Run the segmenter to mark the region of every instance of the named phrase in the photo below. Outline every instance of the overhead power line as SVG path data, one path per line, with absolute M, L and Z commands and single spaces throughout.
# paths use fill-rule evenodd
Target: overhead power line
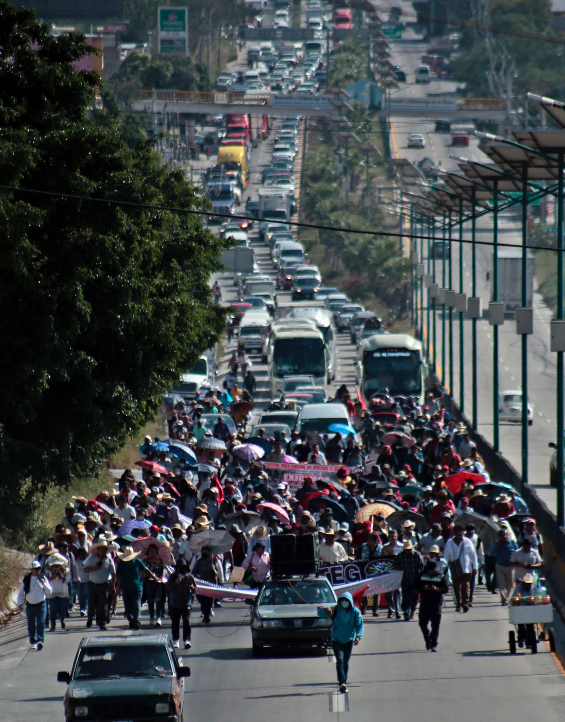
M 65 199 L 144 209 L 144 210 L 163 211 L 186 215 L 211 216 L 228 220 L 239 220 L 256 221 L 260 219 L 238 214 L 225 214 L 209 211 L 177 208 L 173 206 L 166 206 L 140 203 L 131 201 L 100 198 L 26 188 L 22 188 L 0 185 L 0 191 L 11 193 L 32 194 Z M 293 227 L 374 236 L 381 236 L 393 238 L 408 238 L 418 240 L 437 240 L 446 241 L 445 237 L 427 234 L 422 235 L 389 231 L 376 231 L 292 221 L 275 220 L 270 222 Z M 564 253 L 565 249 L 546 246 L 538 246 L 530 244 L 515 244 L 498 242 L 497 247 L 522 248 L 537 250 L 543 250 Z M 461 243 L 480 246 L 494 246 L 493 242 L 459 238 L 452 239 L 452 243 Z M 471 220 L 469 215 L 464 222 Z M 514 205 L 513 201 L 508 205 Z M 422 200 L 427 200 L 422 196 Z

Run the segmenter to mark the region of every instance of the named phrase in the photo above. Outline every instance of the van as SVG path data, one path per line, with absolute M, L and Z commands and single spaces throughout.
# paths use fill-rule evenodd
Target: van
M 270 330 L 271 316 L 265 311 L 249 310 L 244 313 L 240 321 L 238 329 L 238 346 L 242 347 L 249 351 L 257 353 L 262 353 L 262 349 L 268 340 Z
M 416 83 L 423 83 L 425 84 L 430 83 L 431 77 L 431 68 L 427 65 L 419 65 L 416 72 Z
M 278 264 L 291 261 L 297 263 L 304 263 L 306 259 L 303 247 L 300 243 L 294 242 L 282 242 L 278 253 L 277 262 Z
M 336 329 L 333 314 L 328 310 L 324 308 L 302 308 L 298 307 L 290 311 L 287 318 L 296 322 L 308 320 L 313 323 L 323 335 L 327 351 L 327 364 L 328 378 L 334 381 L 336 372 Z
M 331 439 L 335 434 L 329 430 L 329 427 L 338 424 L 347 426 L 351 426 L 348 412 L 346 406 L 340 403 L 327 403 L 323 404 L 310 404 L 304 407 L 301 412 L 298 424 L 299 433 L 304 433 L 311 437 L 322 436 L 327 433 Z

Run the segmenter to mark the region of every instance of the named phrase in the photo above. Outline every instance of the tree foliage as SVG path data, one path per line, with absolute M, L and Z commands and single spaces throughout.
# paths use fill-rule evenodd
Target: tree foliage
M 93 73 L 75 71 L 71 62 L 91 52 L 82 36 L 74 34 L 53 37 L 29 9 L 16 10 L 4 0 L 0 0 L 0 173 L 4 185 L 42 191 L 47 195 L 4 191 L 0 193 L 1 274 L 0 303 L 4 340 L 0 354 L 0 373 L 5 382 L 0 402 L 0 458 L 3 490 L 18 495 L 31 478 L 33 489 L 70 482 L 71 477 L 96 472 L 101 462 L 154 415 L 163 392 L 214 343 L 224 325 L 224 312 L 210 299 L 209 276 L 217 267 L 224 241 L 202 228 L 199 217 L 131 206 L 97 203 L 86 199 L 97 198 L 202 210 L 203 200 L 180 171 L 167 172 L 148 143 L 138 143 L 133 151 L 122 141 L 120 126 L 107 114 L 93 121 L 87 112 L 100 79 Z M 86 198 L 59 198 L 50 193 L 70 194 Z
M 330 66 L 328 82 L 329 87 L 344 89 L 350 84 L 366 77 L 367 71 L 367 48 L 360 44 L 358 39 L 354 38 L 349 38 L 340 43 Z

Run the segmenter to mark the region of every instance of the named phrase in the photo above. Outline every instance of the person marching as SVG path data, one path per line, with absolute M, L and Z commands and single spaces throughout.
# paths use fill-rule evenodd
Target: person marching
M 51 592 L 51 587 L 47 578 L 40 574 L 42 565 L 37 561 L 33 561 L 30 568 L 30 572 L 24 576 L 17 598 L 17 606 L 21 609 L 25 596 L 28 632 L 31 649 L 41 651 L 44 645 L 45 622 L 47 611 L 47 594 Z
M 327 607 L 318 607 L 318 617 L 328 616 L 332 618 L 331 636 L 333 649 L 336 660 L 336 667 L 340 693 L 348 693 L 347 683 L 349 663 L 354 645 L 358 645 L 363 635 L 364 629 L 363 619 L 360 611 L 354 606 L 353 599 L 350 593 L 346 592 L 339 597 L 337 606 L 333 608 Z
M 437 653 L 438 640 L 444 594 L 448 592 L 448 584 L 445 576 L 434 559 L 428 560 L 415 588 L 420 594 L 419 625 L 422 631 L 426 645 L 426 649 Z M 428 628 L 431 623 L 431 630 Z

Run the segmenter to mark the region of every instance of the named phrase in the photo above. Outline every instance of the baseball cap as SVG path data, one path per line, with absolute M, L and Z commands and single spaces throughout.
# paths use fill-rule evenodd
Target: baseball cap
M 41 564 L 37 561 L 33 561 L 30 566 L 31 569 L 41 569 Z

